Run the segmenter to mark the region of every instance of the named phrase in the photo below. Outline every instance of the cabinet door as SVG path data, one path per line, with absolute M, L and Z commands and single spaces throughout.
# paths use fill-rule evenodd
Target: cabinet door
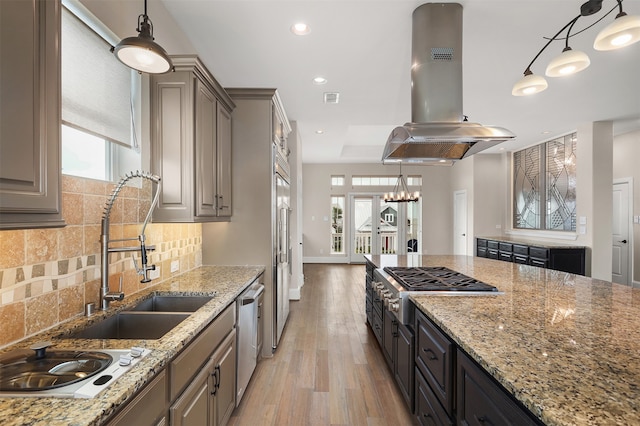
M 193 178 L 195 174 L 193 168 L 193 117 L 192 98 L 194 77 L 191 72 L 183 71 L 151 76 L 152 88 L 151 108 L 152 126 L 151 158 L 152 170 L 162 178 L 160 197 L 153 218 L 154 222 L 186 222 L 193 221 Z
M 390 367 L 392 372 L 394 371 L 395 351 L 397 336 L 397 325 L 398 323 L 394 314 L 384 307 L 383 312 L 383 328 L 382 339 L 383 343 L 382 348 L 387 362 Z
M 411 329 L 399 323 L 397 329 L 397 343 L 395 365 L 395 377 L 403 396 L 409 407 L 411 412 L 413 412 L 413 392 L 414 386 L 413 382 L 414 376 L 414 337 Z
M 216 351 L 211 359 L 215 362 L 213 375 L 214 387 L 211 392 L 214 396 L 214 405 L 213 409 L 214 413 L 214 425 L 224 425 L 229 419 L 235 407 L 236 385 L 236 344 L 235 346 L 236 332 L 234 329 Z
M 196 216 L 201 217 L 213 217 L 217 215 L 215 198 L 216 194 L 217 166 L 216 139 L 217 131 L 216 127 L 217 111 L 217 102 L 213 92 L 202 82 L 196 79 L 196 97 L 195 144 L 196 154 L 195 158 L 196 164 Z
M 0 4 L 0 87 L 1 91 L 0 102 L 0 221 L 0 229 L 64 226 L 61 209 L 60 134 L 61 130 L 60 89 L 60 1 L 34 0 L 30 1 L 2 0 Z
M 214 360 L 211 358 L 181 396 L 170 408 L 170 422 L 172 426 L 210 425 L 212 420 L 211 403 L 212 393 L 210 377 L 213 370 Z
M 537 424 L 530 416 L 527 411 L 510 398 L 504 389 L 491 379 L 487 374 L 462 352 L 458 349 L 457 360 L 457 413 L 459 425 L 517 425 L 524 426 Z
M 217 165 L 218 169 L 217 178 L 217 215 L 221 217 L 227 217 L 231 216 L 232 206 L 231 192 L 232 170 L 232 153 L 231 113 L 224 108 L 220 103 L 218 103 L 217 112 Z

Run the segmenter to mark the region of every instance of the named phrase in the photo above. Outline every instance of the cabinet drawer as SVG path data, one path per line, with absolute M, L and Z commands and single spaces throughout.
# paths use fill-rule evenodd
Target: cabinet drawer
M 170 400 L 173 401 L 190 381 L 211 354 L 235 326 L 235 303 L 232 303 L 206 328 L 194 339 L 192 343 L 173 360 L 170 362 L 170 379 L 171 389 Z
M 415 415 L 420 426 L 430 426 L 453 425 L 453 423 L 443 408 L 438 401 L 436 397 L 418 369 L 416 369 L 415 374 L 416 379 L 415 386 L 416 404 L 415 411 Z
M 511 260 L 515 263 L 522 264 L 529 264 L 529 260 L 528 256 L 524 256 L 515 254 L 513 256 L 513 260 Z
M 488 257 L 488 252 L 486 247 L 477 247 L 477 256 L 480 257 Z
M 447 413 L 451 414 L 453 409 L 453 359 L 455 348 L 452 342 L 427 319 L 423 314 L 416 312 L 416 365 L 424 377 L 438 399 L 445 409 Z
M 534 247 L 529 247 L 529 256 L 533 258 L 542 259 L 547 259 L 548 257 L 548 249 L 544 248 Z
M 537 423 L 526 410 L 510 397 L 508 393 L 462 352 L 458 349 L 457 364 L 457 414 L 459 424 L 474 424 L 501 425 L 536 425 Z
M 493 259 L 498 259 L 499 257 L 499 253 L 497 249 L 488 249 L 487 253 L 487 257 Z
M 487 247 L 487 240 L 483 239 L 477 239 L 477 247 Z
M 166 417 L 167 393 L 167 377 L 164 369 L 129 403 L 108 423 L 108 426 L 153 425 L 160 424 L 162 419 Z
M 489 241 L 491 240 L 487 241 L 487 247 L 490 249 L 499 249 L 499 242 L 497 241 Z
M 512 250 L 514 254 L 525 255 L 526 257 L 529 253 L 529 247 L 527 246 L 515 244 L 513 244 L 513 248 Z
M 512 252 L 513 246 L 513 244 L 509 243 L 499 242 L 499 250 L 502 251 L 508 252 Z
M 503 261 L 511 262 L 512 260 L 512 253 L 510 252 L 499 251 L 499 259 Z

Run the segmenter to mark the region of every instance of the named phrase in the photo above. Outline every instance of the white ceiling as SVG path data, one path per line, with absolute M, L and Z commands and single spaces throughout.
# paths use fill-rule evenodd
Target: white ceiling
M 226 87 L 269 87 L 278 89 L 289 118 L 297 122 L 302 142 L 302 157 L 304 163 L 378 163 L 387 138 L 392 128 L 410 121 L 411 12 L 426 1 L 396 0 L 373 1 L 361 0 L 317 1 L 161 0 L 220 83 Z M 591 66 L 577 75 L 563 79 L 548 79 L 549 89 L 530 97 L 512 97 L 512 85 L 521 78 L 526 66 L 551 36 L 578 14 L 582 0 L 459 0 L 464 8 L 463 45 L 463 107 L 470 121 L 504 127 L 518 135 L 514 141 L 501 144 L 506 150 L 518 149 L 575 130 L 581 123 L 613 119 L 616 134 L 640 128 L 640 43 L 612 52 L 596 52 L 591 46 L 597 32 L 613 19 L 615 12 L 590 29 L 570 39 L 572 48 L 585 51 L 591 57 Z M 534 73 L 543 75 L 548 62 L 562 51 L 563 42 L 554 41 L 532 67 Z M 602 11 L 596 15 L 579 19 L 573 33 L 593 23 L 617 3 L 613 0 L 604 0 Z M 311 34 L 295 37 L 288 28 L 300 20 L 311 26 Z M 640 15 L 640 0 L 627 0 L 622 3 L 627 14 Z M 340 92 L 340 104 L 323 104 L 323 92 Z M 326 85 L 314 85 L 311 80 L 319 74 L 329 80 Z

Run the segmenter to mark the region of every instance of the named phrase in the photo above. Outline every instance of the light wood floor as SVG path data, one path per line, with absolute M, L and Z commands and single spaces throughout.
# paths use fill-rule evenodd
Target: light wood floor
M 292 301 L 289 318 L 280 344 L 273 357 L 260 361 L 239 407 L 234 411 L 229 424 L 242 426 L 273 425 L 415 425 L 413 419 L 394 381 L 373 334 L 366 326 L 364 305 L 365 265 L 344 265 L 306 264 L 304 268 L 305 281 L 300 301 Z

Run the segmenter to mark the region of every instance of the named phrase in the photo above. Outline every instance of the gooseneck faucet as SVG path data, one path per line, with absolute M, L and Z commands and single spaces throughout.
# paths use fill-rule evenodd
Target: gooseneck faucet
M 139 269 L 135 259 L 133 257 L 134 266 L 138 274 L 142 276 L 141 282 L 146 283 L 150 282 L 149 271 L 155 270 L 155 265 L 148 265 L 148 256 L 147 252 L 155 250 L 155 246 L 146 246 L 145 230 L 151 216 L 153 209 L 157 202 L 160 192 L 160 185 L 161 178 L 148 172 L 140 171 L 128 172 L 118 183 L 114 188 L 106 204 L 103 214 L 101 225 L 101 269 L 102 269 L 100 298 L 102 311 L 108 309 L 110 301 L 124 299 L 124 294 L 122 291 L 122 277 L 120 280 L 120 288 L 116 293 L 109 290 L 109 254 L 116 252 L 140 252 L 141 266 Z M 109 240 L 110 220 L 110 214 L 114 203 L 118 195 L 126 182 L 133 178 L 142 178 L 147 179 L 157 184 L 155 194 L 152 202 L 143 224 L 140 235 L 136 238 L 132 238 L 113 240 Z M 109 247 L 110 243 L 115 242 L 132 241 L 134 240 L 139 241 L 141 246 L 127 247 Z

